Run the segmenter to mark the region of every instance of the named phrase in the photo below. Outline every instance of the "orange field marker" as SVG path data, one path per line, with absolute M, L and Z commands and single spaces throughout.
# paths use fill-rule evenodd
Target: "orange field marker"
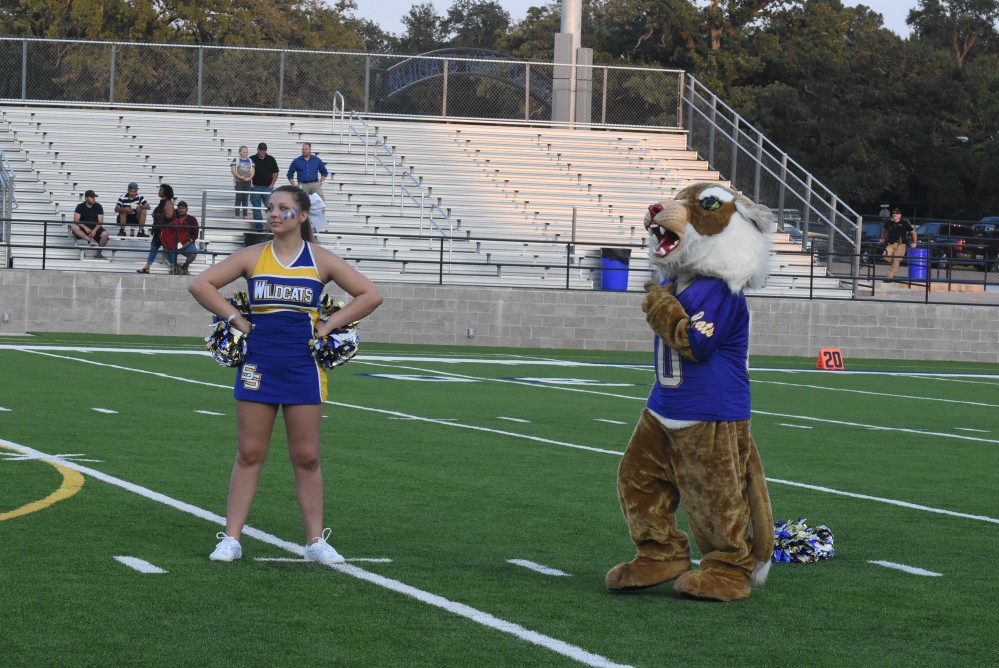
M 844 370 L 845 368 L 842 354 L 839 348 L 824 348 L 819 351 L 816 368 L 820 370 Z

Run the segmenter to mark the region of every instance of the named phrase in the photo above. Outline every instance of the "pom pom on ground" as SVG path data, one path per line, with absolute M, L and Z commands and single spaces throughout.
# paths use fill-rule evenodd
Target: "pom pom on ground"
M 790 520 L 775 523 L 775 546 L 773 558 L 773 562 L 784 562 L 811 563 L 832 557 L 835 553 L 833 535 L 830 529 L 824 525 L 811 527 L 805 523 L 805 519 L 801 518 L 796 521 Z

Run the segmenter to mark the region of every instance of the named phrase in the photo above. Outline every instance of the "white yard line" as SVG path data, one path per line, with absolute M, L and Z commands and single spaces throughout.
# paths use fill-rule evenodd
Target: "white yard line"
M 555 568 L 544 566 L 528 560 L 518 559 L 508 559 L 507 562 L 542 574 L 554 576 L 569 576 L 569 574 Z
M 795 420 L 799 420 L 854 427 L 875 430 L 897 432 L 944 438 L 999 444 L 999 440 L 995 439 L 982 438 L 946 432 L 934 432 L 908 428 L 896 427 L 886 427 L 868 424 L 799 415 L 753 410 L 753 414 L 770 416 Z
M 927 512 L 981 521 L 995 524 L 999 524 L 999 519 L 986 516 L 975 515 L 936 508 L 908 502 L 832 489 L 827 487 L 774 478 L 766 477 L 767 481 L 820 492 L 882 503 Z
M 868 563 L 874 564 L 888 568 L 902 571 L 910 574 L 933 577 L 943 577 L 942 573 L 927 570 L 915 567 L 888 561 L 876 560 L 869 560 Z
M 280 558 L 256 557 L 253 561 L 268 562 L 275 562 L 296 563 L 306 565 L 310 565 L 316 563 L 311 561 L 307 561 L 302 558 L 278 557 Z M 371 558 L 355 557 L 346 559 L 349 562 L 384 563 L 392 563 L 393 560 L 389 558 Z
M 542 634 L 468 606 L 389 578 L 384 577 L 347 564 L 341 564 L 329 567 L 337 571 L 399 593 L 465 618 L 487 627 L 506 633 L 554 652 L 586 665 L 610 668 L 626 668 L 625 664 L 619 664 L 608 659 L 552 637 Z M 70 461 L 60 460 L 27 446 L 0 439 L 0 444 L 17 451 L 32 455 L 38 459 L 75 470 L 82 474 L 219 525 L 225 526 L 224 518 L 211 512 L 91 468 Z M 293 553 L 300 557 L 304 556 L 303 546 L 279 538 L 266 532 L 247 526 L 243 534 Z M 120 561 L 129 557 L 116 558 Z
M 946 403 L 999 408 L 999 404 L 961 400 L 942 399 L 937 397 L 932 397 L 912 395 L 905 395 L 871 391 L 867 391 L 848 388 L 836 388 L 805 384 L 751 379 L 751 383 L 777 385 L 826 391 L 848 393 L 872 396 L 910 400 L 923 400 L 938 403 Z
M 150 563 L 150 562 L 135 557 L 125 556 L 115 556 L 114 559 L 119 562 L 141 573 L 148 574 L 162 574 L 167 573 L 167 571 Z

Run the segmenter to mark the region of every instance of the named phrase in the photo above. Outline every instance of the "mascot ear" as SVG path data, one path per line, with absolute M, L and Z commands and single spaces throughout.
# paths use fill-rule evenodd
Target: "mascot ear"
M 775 229 L 776 222 L 776 218 L 770 208 L 764 205 L 755 203 L 744 197 L 740 197 L 735 200 L 735 207 L 740 213 L 757 227 L 760 232 L 768 234 Z

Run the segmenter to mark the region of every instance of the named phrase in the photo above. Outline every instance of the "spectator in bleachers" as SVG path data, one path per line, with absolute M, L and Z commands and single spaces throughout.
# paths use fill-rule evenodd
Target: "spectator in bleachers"
M 188 214 L 188 204 L 184 201 L 179 201 L 176 206 L 176 218 L 169 224 L 160 230 L 160 241 L 167 255 L 168 261 L 172 268 L 172 273 L 178 275 L 189 275 L 189 267 L 193 262 L 198 252 L 197 240 L 199 236 L 198 219 Z M 179 266 L 178 257 L 181 253 L 186 256 L 183 266 Z
M 127 192 L 118 198 L 114 211 L 118 214 L 118 221 L 120 228 L 118 237 L 126 237 L 126 225 L 138 226 L 138 235 L 132 228 L 131 236 L 146 237 L 145 228 L 146 216 L 150 206 L 143 196 L 138 193 L 139 185 L 132 181 L 127 187 Z
M 322 184 L 329 174 L 323 161 L 317 156 L 311 154 L 311 143 L 306 142 L 302 144 L 301 155 L 293 160 L 287 174 L 287 178 L 292 185 L 297 185 L 310 195 L 317 194 L 325 201 L 325 196 L 322 190 Z
M 109 242 L 109 235 L 103 227 L 103 207 L 96 202 L 97 194 L 92 190 L 87 190 L 83 202 L 77 205 L 74 214 L 73 223 L 70 229 L 75 237 L 85 241 L 91 246 L 97 244 L 102 248 Z M 99 259 L 104 259 L 102 251 L 98 250 L 95 257 Z
M 249 158 L 247 146 L 243 145 L 239 149 L 239 157 L 232 160 L 231 165 L 231 172 L 234 178 L 234 187 L 236 191 L 235 200 L 235 218 L 249 219 L 248 200 L 248 194 L 252 187 L 252 181 L 255 170 L 253 161 Z
M 274 157 L 268 154 L 268 148 L 266 143 L 260 142 L 256 153 L 251 157 L 254 167 L 251 193 L 267 193 L 265 194 L 250 194 L 250 203 L 256 230 L 260 231 L 264 230 L 262 209 L 266 207 L 269 201 L 269 194 L 275 186 L 280 170 Z
M 176 208 L 173 203 L 174 193 L 172 186 L 165 184 L 161 184 L 159 191 L 160 202 L 153 211 L 153 223 L 149 254 L 145 266 L 136 272 L 139 273 L 148 274 L 154 261 L 160 249 L 163 245 L 160 236 L 163 229 L 173 221 L 176 216 Z

